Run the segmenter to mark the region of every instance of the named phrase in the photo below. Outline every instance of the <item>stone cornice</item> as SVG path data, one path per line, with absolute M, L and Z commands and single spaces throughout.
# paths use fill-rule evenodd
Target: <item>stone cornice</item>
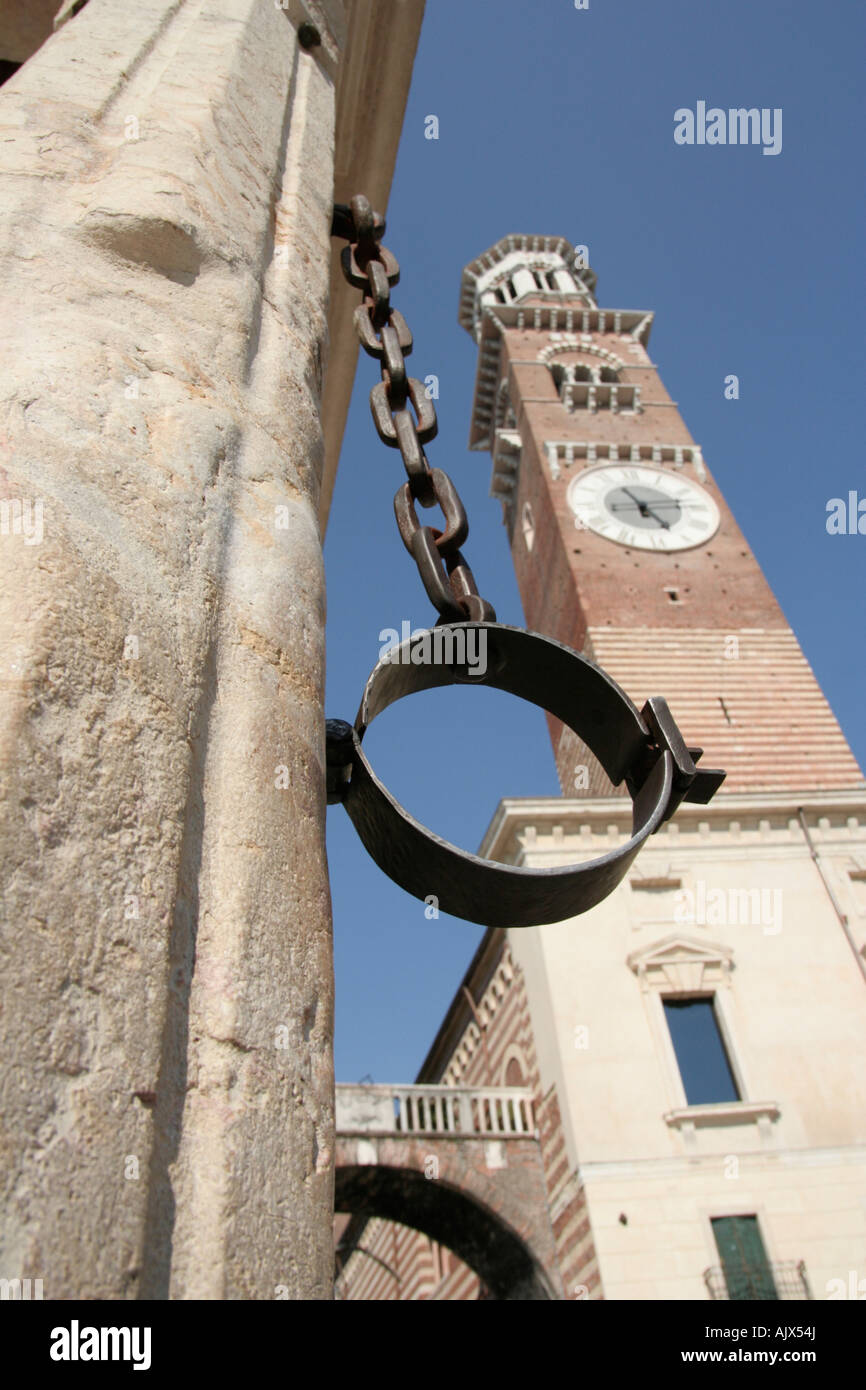
M 334 200 L 347 203 L 353 194 L 363 192 L 378 211 L 386 213 L 417 44 L 424 12 L 424 0 L 347 0 L 348 34 L 338 80 L 335 144 Z M 320 501 L 320 523 L 323 533 L 326 525 L 358 357 L 358 341 L 352 318 L 360 295 L 344 281 L 339 262 L 340 243 L 335 242 L 332 250 L 330 299 L 328 320 L 329 350 L 321 413 L 325 452 Z
M 700 843 L 704 853 L 713 833 L 730 839 L 747 834 L 751 843 L 757 836 L 769 844 L 780 838 L 794 837 L 799 845 L 803 832 L 796 822 L 799 808 L 816 823 L 815 836 L 819 842 L 839 838 L 831 824 L 822 825 L 822 821 L 845 820 L 844 834 L 866 836 L 866 785 L 848 790 L 718 794 L 708 806 L 681 804 L 674 817 L 647 843 L 646 852 Z M 593 857 L 599 853 L 599 839 L 615 843 L 631 834 L 632 804 L 629 797 L 597 797 L 580 799 L 552 798 L 505 798 L 499 804 L 478 851 L 481 856 L 509 863 L 521 863 L 526 850 L 547 850 L 561 857 L 567 841 L 576 840 L 579 857 Z
M 679 1156 L 598 1161 L 589 1160 L 579 1164 L 578 1175 L 583 1185 L 597 1180 L 670 1179 L 702 1168 L 718 1172 L 719 1164 L 718 1153 L 697 1153 Z M 793 1168 L 814 1168 L 850 1164 L 861 1165 L 866 1157 L 866 1145 L 851 1145 L 833 1148 L 815 1148 L 744 1151 L 737 1154 L 742 1169 L 765 1171 L 769 1165 Z

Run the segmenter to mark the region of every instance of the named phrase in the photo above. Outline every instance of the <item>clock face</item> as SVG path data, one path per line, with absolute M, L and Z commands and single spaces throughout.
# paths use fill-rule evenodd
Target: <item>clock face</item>
M 589 529 L 615 542 L 630 547 L 663 552 L 682 550 L 700 545 L 712 537 L 720 524 L 720 514 L 712 497 L 691 480 L 640 464 L 621 463 L 587 469 L 572 479 L 567 490 L 567 501 L 575 515 L 575 525 L 581 529 Z

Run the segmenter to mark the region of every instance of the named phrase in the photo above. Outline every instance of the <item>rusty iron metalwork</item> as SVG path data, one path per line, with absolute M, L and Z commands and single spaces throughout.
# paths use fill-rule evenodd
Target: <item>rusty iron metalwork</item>
M 368 680 L 354 727 L 340 721 L 328 721 L 329 800 L 343 802 L 367 851 L 384 872 L 412 895 L 423 899 L 435 893 L 439 909 L 492 928 L 534 926 L 576 916 L 601 902 L 621 881 L 644 842 L 672 815 L 682 800 L 706 804 L 721 784 L 725 773 L 695 767 L 703 750 L 687 747 L 663 698 L 653 697 L 640 713 L 617 684 L 591 661 L 552 639 L 499 623 L 482 623 L 476 632 L 486 634 L 486 671 L 479 677 L 459 662 L 413 663 L 411 647 L 431 634 L 418 634 L 382 658 Z M 613 784 L 625 781 L 633 801 L 632 835 L 623 845 L 592 861 L 550 870 L 530 870 L 486 860 L 457 848 L 422 826 L 394 799 L 374 773 L 361 748 L 363 736 L 371 721 L 393 702 L 417 691 L 467 682 L 497 688 L 544 708 L 573 730 L 595 754 Z M 470 631 L 474 624 L 437 626 L 438 637 Z M 451 652 L 467 651 L 465 640 Z
M 464 542 L 468 534 L 468 522 L 463 504 L 451 479 L 441 469 L 435 468 L 430 472 L 434 495 L 442 510 L 446 520 L 446 529 L 433 540 L 440 555 L 453 554 Z M 395 495 L 394 508 L 400 534 L 409 552 L 413 553 L 413 537 L 421 527 L 415 508 L 411 489 L 408 483 L 401 486 Z
M 664 699 L 652 696 L 639 712 L 619 686 L 590 660 L 550 638 L 498 623 L 492 605 L 479 594 L 473 574 L 460 550 L 468 534 L 468 519 L 455 485 L 443 470 L 429 467 L 423 448 L 437 433 L 436 411 L 421 382 L 407 375 L 405 360 L 414 347 L 405 318 L 390 305 L 390 292 L 401 276 L 397 259 L 381 243 L 386 224 L 363 196 L 334 208 L 332 233 L 349 241 L 340 258 L 345 279 L 365 294 L 354 320 L 362 348 L 380 363 L 382 381 L 370 392 L 374 425 L 384 444 L 400 451 L 408 478 L 393 498 L 397 526 L 439 618 L 432 632 L 417 634 L 381 659 L 368 680 L 354 727 L 341 720 L 326 721 L 328 803 L 343 802 L 371 858 L 399 885 L 421 900 L 434 894 L 442 910 L 489 927 L 524 927 L 565 920 L 598 905 L 619 884 L 643 843 L 674 813 L 681 801 L 708 803 L 724 779 L 725 772 L 696 768 L 703 750 L 687 746 Z M 484 860 L 453 846 L 415 821 L 378 780 L 360 746 L 368 724 L 394 701 L 412 693 L 457 683 L 488 685 L 534 703 L 560 719 L 590 748 L 614 786 L 624 782 L 633 801 L 632 835 L 625 844 L 595 860 L 564 868 L 531 870 Z M 471 636 L 486 644 L 484 673 L 454 658 Z M 442 660 L 413 660 L 413 645 L 436 636 L 450 655 Z M 422 524 L 415 508 L 440 505 L 445 529 Z
M 441 621 L 495 621 L 495 609 L 478 594 L 473 574 L 459 550 L 468 535 L 468 520 L 455 485 L 441 469 L 430 469 L 422 446 L 435 439 L 438 429 L 435 407 L 422 382 L 407 374 L 405 360 L 413 348 L 412 334 L 402 315 L 390 305 L 390 291 L 400 280 L 400 266 L 394 254 L 381 243 L 386 223 L 361 195 L 335 207 L 331 233 L 349 241 L 341 253 L 341 268 L 348 283 L 364 292 L 363 302 L 355 312 L 355 323 L 362 349 L 380 363 L 382 380 L 371 390 L 370 401 L 375 428 L 384 445 L 400 450 L 408 478 L 394 502 L 401 535 L 417 566 L 426 591 Z M 439 503 L 445 516 L 445 531 L 419 523 L 414 504 L 429 508 Z

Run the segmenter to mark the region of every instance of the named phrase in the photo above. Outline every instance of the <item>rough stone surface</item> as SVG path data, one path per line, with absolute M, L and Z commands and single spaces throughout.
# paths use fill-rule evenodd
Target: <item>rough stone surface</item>
M 329 901 L 323 843 L 323 582 L 316 512 L 322 452 L 318 407 L 322 381 L 332 178 L 335 64 L 342 39 L 342 5 L 308 5 L 324 37 L 323 48 L 302 54 L 294 38 L 298 13 L 256 0 L 90 0 L 0 92 L 3 333 L 0 350 L 0 762 L 4 883 L 0 1176 L 4 1211 L 0 1275 L 42 1277 L 46 1298 L 311 1298 L 331 1296 L 332 1008 Z

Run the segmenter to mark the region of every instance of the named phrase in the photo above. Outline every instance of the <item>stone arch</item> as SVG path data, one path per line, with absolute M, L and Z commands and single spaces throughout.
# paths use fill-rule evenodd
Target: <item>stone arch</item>
M 540 350 L 536 360 L 550 368 L 554 358 L 565 353 L 576 353 L 598 358 L 607 367 L 619 373 L 628 365 L 614 353 L 594 343 L 588 335 L 562 333 Z
M 558 1298 L 545 1272 L 525 1242 L 500 1215 L 477 1198 L 441 1179 L 428 1180 L 418 1169 L 377 1164 L 337 1165 L 335 1176 L 335 1210 L 394 1221 L 411 1227 L 450 1249 L 479 1275 L 494 1299 L 506 1301 L 543 1301 Z

